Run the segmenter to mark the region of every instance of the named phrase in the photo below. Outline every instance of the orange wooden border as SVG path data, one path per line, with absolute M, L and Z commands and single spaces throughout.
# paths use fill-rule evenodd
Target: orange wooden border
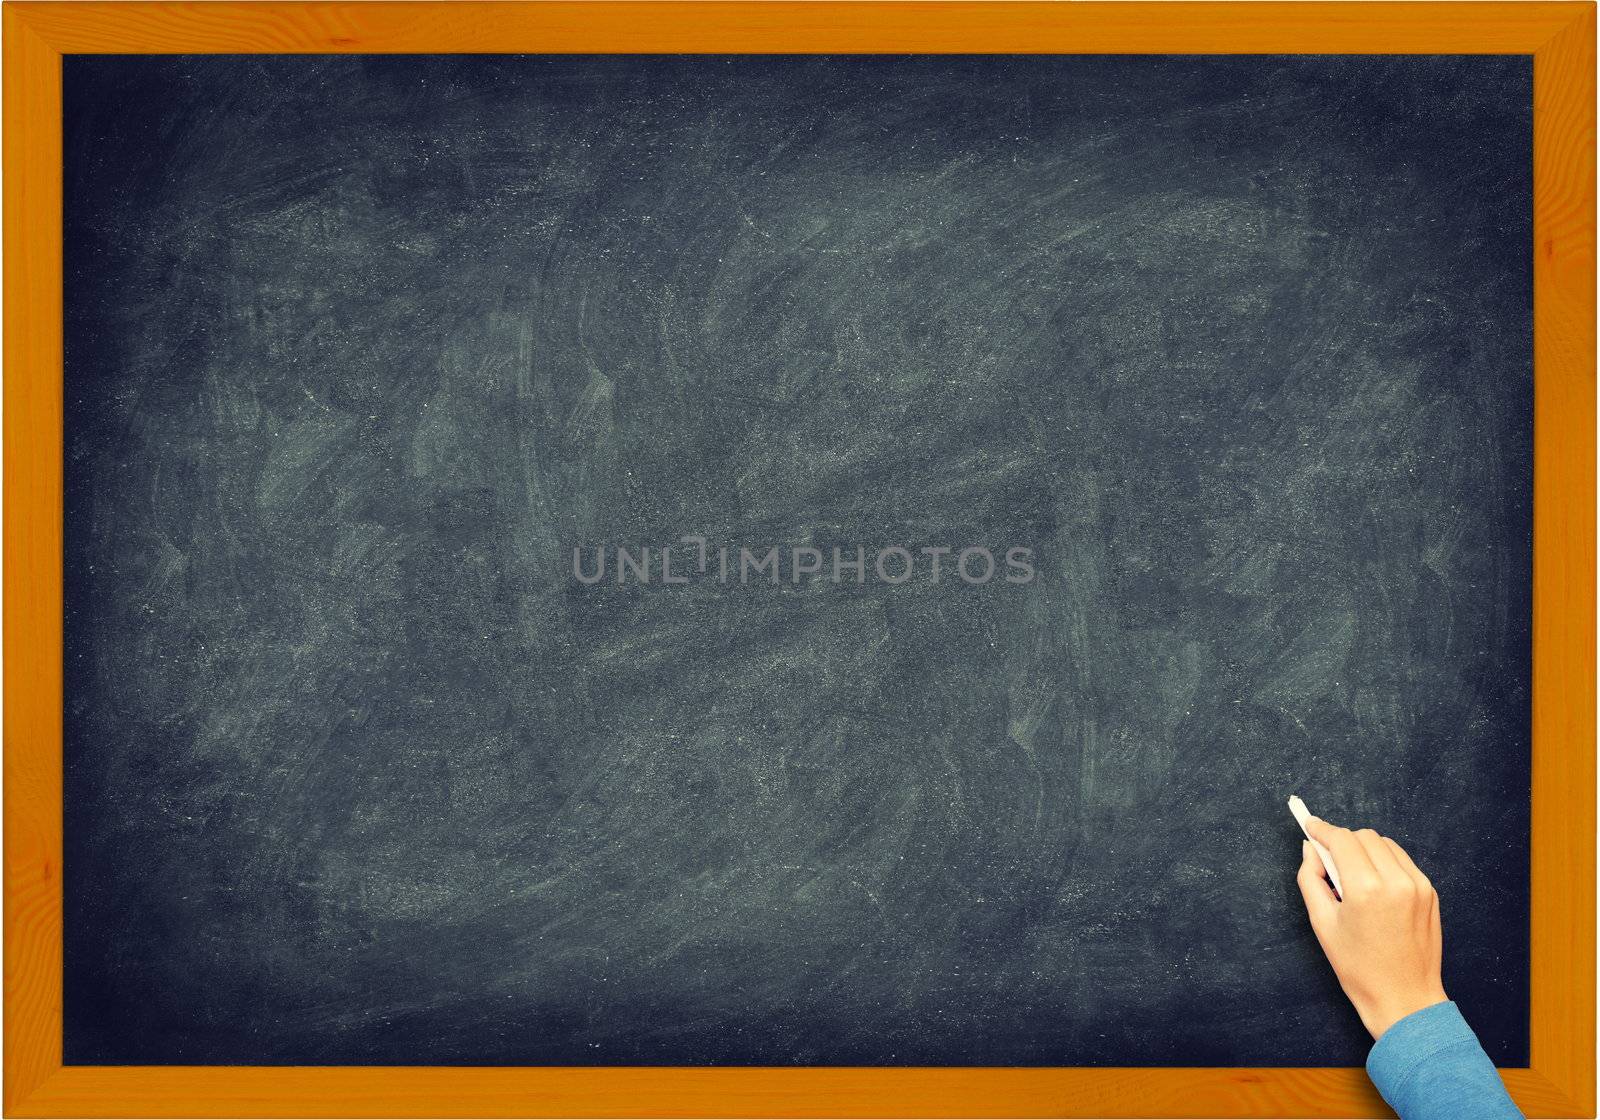
M 1595 1115 L 1595 8 L 1591 2 L 1160 3 L 566 2 L 525 3 L 6 3 L 4 11 L 4 600 L 5 620 L 4 1107 L 8 1116 L 1250 1116 L 1386 1116 L 1361 1069 L 743 1069 L 63 1067 L 61 1061 L 62 387 L 60 57 L 63 53 L 367 52 L 1532 53 L 1535 60 L 1535 491 L 1531 1068 L 1503 1071 L 1514 1096 L 1530 1117 Z

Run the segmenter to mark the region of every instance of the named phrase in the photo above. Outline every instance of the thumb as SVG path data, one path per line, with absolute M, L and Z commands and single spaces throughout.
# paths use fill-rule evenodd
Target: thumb
M 1302 841 L 1302 860 L 1297 876 L 1297 882 L 1314 930 L 1320 930 L 1324 925 L 1333 921 L 1337 913 L 1339 904 L 1331 887 L 1324 879 L 1324 868 L 1320 858 L 1309 841 Z

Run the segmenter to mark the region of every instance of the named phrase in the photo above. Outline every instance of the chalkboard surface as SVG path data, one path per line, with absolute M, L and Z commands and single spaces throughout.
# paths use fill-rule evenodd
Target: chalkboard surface
M 66 1057 L 70 1063 L 1357 1065 L 1368 1042 L 1313 944 L 1293 882 L 1300 842 L 1283 800 L 1395 835 L 1436 879 L 1443 897 L 1448 987 L 1502 1064 L 1527 1060 L 1531 398 L 1531 61 L 1523 57 L 69 57 L 66 61 Z

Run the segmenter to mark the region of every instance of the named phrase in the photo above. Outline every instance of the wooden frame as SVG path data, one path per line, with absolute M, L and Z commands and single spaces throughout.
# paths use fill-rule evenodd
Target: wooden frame
M 1387 1114 L 1361 1069 L 890 1069 L 63 1067 L 62 1062 L 62 434 L 61 55 L 69 53 L 361 52 L 1516 53 L 1535 57 L 1535 488 L 1531 1068 L 1503 1071 L 1514 1097 L 1530 1117 L 1595 1115 L 1595 9 L 1593 3 L 1024 3 L 562 2 L 533 3 L 6 3 L 4 15 L 4 351 L 5 1115 L 15 1116 L 625 1116 L 640 1115 L 1366 1116 Z

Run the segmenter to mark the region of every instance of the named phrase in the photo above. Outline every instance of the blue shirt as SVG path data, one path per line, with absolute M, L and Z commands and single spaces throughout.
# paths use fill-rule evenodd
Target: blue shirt
M 1499 1075 L 1453 1001 L 1445 1001 L 1410 1014 L 1387 1029 L 1371 1049 L 1365 1066 L 1377 1089 L 1402 1120 L 1521 1120 L 1522 1114 L 1509 1097 Z

